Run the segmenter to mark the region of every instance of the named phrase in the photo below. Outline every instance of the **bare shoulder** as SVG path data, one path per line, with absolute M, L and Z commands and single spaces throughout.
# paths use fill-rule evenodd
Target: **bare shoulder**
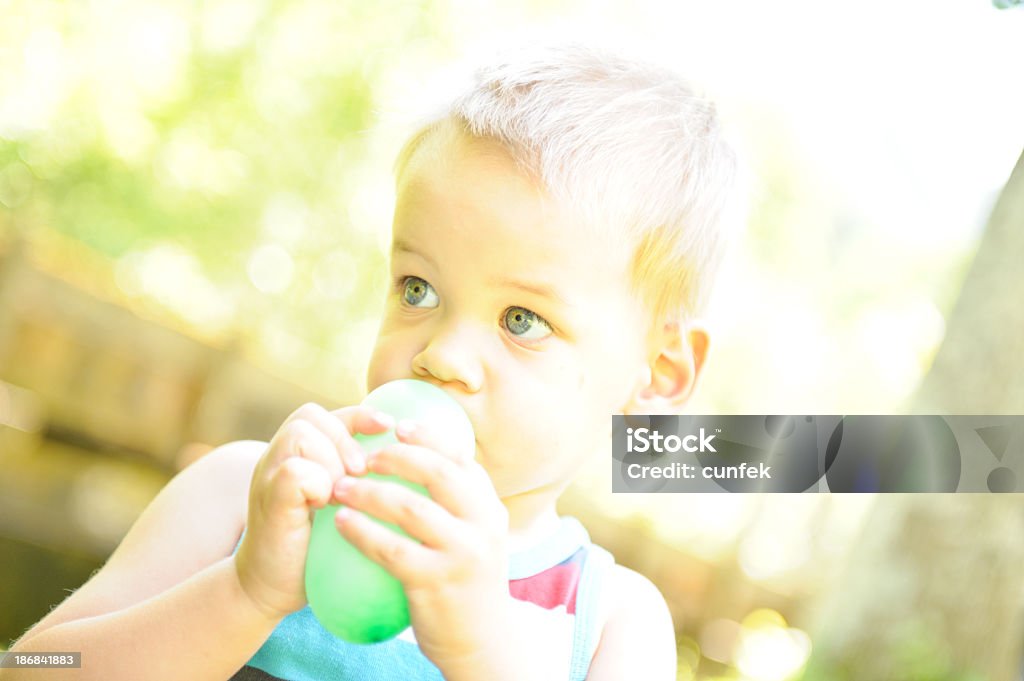
M 606 594 L 607 616 L 599 643 L 592 662 L 589 679 L 595 681 L 606 679 L 635 678 L 671 680 L 676 678 L 676 653 L 675 634 L 670 612 L 664 597 L 654 584 L 644 576 L 626 567 L 614 564 L 610 577 Z
M 246 518 L 249 486 L 255 466 L 268 444 L 256 441 L 237 441 L 220 446 L 179 472 L 157 495 L 135 522 L 102 568 L 24 635 L 26 639 L 56 624 L 115 611 L 134 605 L 183 581 L 204 568 L 230 555 L 239 537 Z

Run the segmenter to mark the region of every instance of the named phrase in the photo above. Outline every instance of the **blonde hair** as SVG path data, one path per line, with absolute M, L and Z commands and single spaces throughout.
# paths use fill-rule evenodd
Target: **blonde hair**
M 737 166 L 735 153 L 724 139 L 714 104 L 698 95 L 688 83 L 671 70 L 625 58 L 619 54 L 578 44 L 533 45 L 508 51 L 490 65 L 478 70 L 470 88 L 424 121 L 398 154 L 394 168 L 398 181 L 413 154 L 433 132 L 451 121 L 469 135 L 499 141 L 522 171 L 537 181 L 553 198 L 567 202 L 613 246 L 633 248 L 631 271 L 633 292 L 645 302 L 655 324 L 683 319 L 704 309 L 728 242 L 727 212 L 733 198 Z

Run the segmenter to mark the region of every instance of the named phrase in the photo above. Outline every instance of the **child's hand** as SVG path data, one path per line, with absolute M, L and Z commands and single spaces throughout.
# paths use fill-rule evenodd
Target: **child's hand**
M 507 549 L 508 515 L 485 470 L 472 459 L 472 453 L 452 453 L 444 443 L 444 437 L 427 431 L 427 426 L 419 423 L 412 432 L 405 431 L 403 421 L 395 432 L 400 442 L 381 449 L 368 462 L 371 472 L 397 476 L 428 488 L 430 499 L 394 482 L 369 478 L 345 478 L 335 486 L 338 497 L 349 507 L 340 512 L 339 530 L 345 538 L 402 582 L 409 602 L 410 616 L 421 649 L 442 671 L 447 662 L 473 656 L 494 642 L 489 635 L 509 599 L 507 576 Z M 400 535 L 366 517 L 362 512 L 397 525 L 422 544 Z
M 353 440 L 351 433 L 378 434 L 393 426 L 391 417 L 366 406 L 352 406 L 329 412 L 319 405 L 311 403 L 302 406 L 288 417 L 273 437 L 268 448 L 255 467 L 250 488 L 246 534 L 235 556 L 236 567 L 242 587 L 258 607 L 270 616 L 281 617 L 306 605 L 304 570 L 311 529 L 313 511 L 337 500 L 331 497 L 334 483 L 348 474 L 365 474 L 365 456 L 358 443 Z

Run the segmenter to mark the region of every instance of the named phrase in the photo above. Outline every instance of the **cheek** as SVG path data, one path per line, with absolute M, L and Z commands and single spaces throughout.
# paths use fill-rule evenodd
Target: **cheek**
M 542 395 L 531 411 L 542 425 L 546 442 L 564 452 L 583 448 L 588 449 L 598 421 L 593 418 L 598 398 L 594 391 L 598 388 L 598 384 L 584 366 L 574 365 L 549 374 L 540 389 Z
M 372 350 L 367 371 L 367 391 L 372 390 L 376 387 L 388 381 L 400 378 L 407 378 L 411 370 L 412 346 L 399 334 L 382 327 Z
M 578 378 L 580 411 L 579 415 L 581 423 L 586 423 L 586 432 L 580 434 L 594 447 L 603 448 L 611 436 L 613 415 L 620 414 L 628 402 L 635 382 L 628 368 L 627 361 L 624 356 L 618 363 L 607 361 L 602 365 L 600 370 L 582 373 Z
M 529 451 L 549 450 L 554 447 L 564 447 L 574 436 L 582 395 L 578 388 L 578 368 L 553 365 L 536 372 L 518 372 L 501 382 L 505 387 L 501 392 L 501 404 L 495 404 L 495 419 L 502 424 L 504 438 L 509 442 L 529 446 Z

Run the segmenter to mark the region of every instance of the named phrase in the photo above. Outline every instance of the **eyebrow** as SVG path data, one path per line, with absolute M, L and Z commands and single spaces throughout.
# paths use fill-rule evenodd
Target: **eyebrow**
M 428 262 L 432 266 L 437 270 L 437 263 L 428 255 L 414 249 L 411 245 L 404 241 L 400 240 L 394 240 L 392 247 L 392 252 L 404 252 L 419 256 Z
M 500 278 L 489 281 L 494 285 L 518 289 L 535 295 L 557 301 L 566 307 L 571 306 L 567 299 L 552 287 L 542 284 L 534 284 L 508 278 Z M 400 240 L 394 240 L 392 248 L 392 252 L 404 252 L 419 256 L 429 263 L 434 269 L 439 269 L 436 262 L 428 255 L 416 250 L 407 242 Z
M 499 286 L 514 288 L 543 297 L 557 301 L 563 305 L 568 307 L 570 305 L 566 298 L 553 288 L 549 286 L 541 284 L 533 284 L 510 279 L 504 278 L 492 280 L 493 283 Z

